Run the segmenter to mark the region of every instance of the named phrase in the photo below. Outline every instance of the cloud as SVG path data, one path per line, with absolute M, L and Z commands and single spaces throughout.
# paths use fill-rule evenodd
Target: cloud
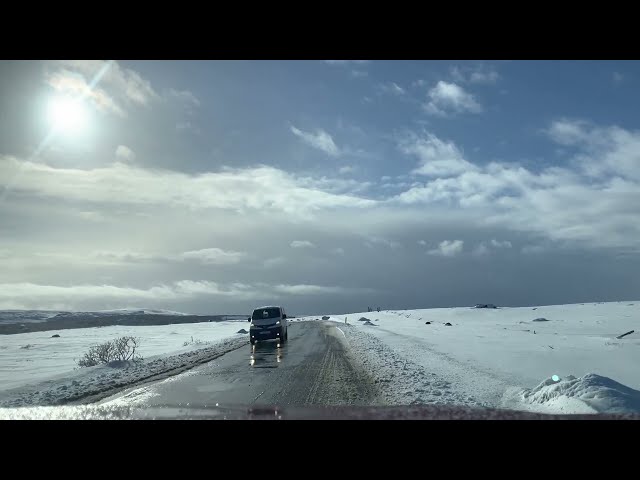
M 92 104 L 97 109 L 102 112 L 113 113 L 122 117 L 127 116 L 121 105 L 102 89 L 97 87 L 91 88 L 88 83 L 82 76 L 66 70 L 61 70 L 46 74 L 46 82 L 55 90 L 60 93 L 70 95 L 74 97 L 81 97 Z
M 135 154 L 131 149 L 126 146 L 122 145 L 119 145 L 116 149 L 115 154 L 118 159 L 130 162 L 135 160 Z
M 100 251 L 91 255 L 89 259 L 93 258 L 102 261 L 112 261 L 116 263 L 159 262 L 174 262 L 195 261 L 202 264 L 209 265 L 222 265 L 237 264 L 247 256 L 245 252 L 229 251 L 214 247 L 184 252 L 176 254 L 145 253 L 141 252 L 122 251 L 118 252 L 114 251 Z M 75 255 L 71 257 L 81 261 L 86 261 L 86 259 Z
M 329 65 L 336 66 L 362 65 L 360 66 L 366 65 L 370 63 L 370 60 L 325 60 L 324 62 Z
M 486 71 L 484 72 L 480 71 L 476 71 L 472 73 L 469 80 L 471 83 L 484 84 L 494 84 L 498 82 L 499 76 L 496 71 L 490 70 L 492 71 Z
M 445 240 L 440 243 L 438 247 L 427 252 L 431 255 L 435 255 L 447 257 L 452 257 L 462 252 L 463 248 L 464 241 L 460 240 Z
M 352 71 L 351 69 L 351 76 L 355 78 L 367 77 L 369 72 L 361 70 L 357 70 L 353 69 Z
M 328 295 L 347 295 L 372 292 L 372 289 L 302 284 L 297 285 L 281 284 L 271 285 L 263 283 L 248 284 L 238 283 L 223 284 L 205 280 L 181 280 L 166 284 L 162 284 L 144 288 L 124 286 L 86 284 L 70 286 L 46 285 L 25 282 L 21 283 L 0 283 L 0 308 L 16 307 L 20 308 L 55 309 L 62 305 L 71 306 L 75 305 L 80 306 L 91 302 L 104 304 L 119 308 L 128 302 L 139 302 L 154 303 L 170 301 L 178 301 L 210 296 L 243 299 L 278 298 L 288 295 L 305 296 Z
M 466 160 L 460 150 L 453 142 L 440 140 L 437 136 L 427 133 L 421 137 L 414 134 L 402 139 L 399 143 L 399 148 L 403 153 L 417 156 L 421 163 L 419 167 L 413 170 L 413 173 L 426 176 L 443 177 L 454 175 L 458 175 L 465 172 L 476 171 L 477 167 Z
M 584 248 L 636 248 L 640 243 L 640 213 L 635 206 L 640 204 L 640 165 L 637 160 L 640 149 L 640 133 L 614 127 L 595 127 L 586 122 L 559 120 L 552 123 L 547 131 L 553 141 L 572 147 L 574 153 L 566 161 L 564 167 L 552 166 L 533 171 L 513 162 L 493 162 L 463 171 L 450 177 L 432 179 L 421 185 L 414 185 L 384 203 L 420 206 L 431 211 L 459 212 L 474 224 L 543 236 L 554 242 L 571 242 L 574 246 Z
M 424 105 L 425 110 L 431 114 L 445 116 L 450 114 L 469 113 L 478 113 L 482 112 L 482 106 L 475 100 L 474 96 L 455 83 L 448 83 L 440 80 L 428 93 L 430 101 Z
M 201 103 L 199 99 L 191 92 L 187 90 L 181 90 L 169 89 L 166 94 L 171 98 L 177 99 L 184 104 L 191 107 L 200 107 Z
M 512 248 L 511 242 L 506 240 L 505 241 L 501 241 L 493 239 L 489 242 L 482 242 L 476 246 L 476 247 L 473 251 L 473 255 L 481 256 L 489 254 L 492 250 L 499 249 L 508 249 Z
M 204 264 L 234 264 L 240 262 L 246 255 L 244 252 L 228 251 L 218 248 L 207 248 L 199 250 L 189 251 L 180 254 L 180 258 L 187 260 L 197 260 Z
M 407 92 L 395 82 L 389 82 L 391 83 L 384 84 L 380 84 L 378 88 L 379 88 L 382 93 L 390 94 L 395 95 L 403 95 Z
M 488 254 L 489 253 L 489 249 L 486 244 L 482 242 L 475 247 L 472 253 L 473 255 L 478 256 L 484 256 Z
M 342 166 L 344 167 L 340 167 L 338 171 L 342 174 L 352 173 L 357 169 L 353 166 Z
M 498 248 L 512 248 L 512 245 L 510 241 L 501 241 L 494 239 L 492 239 L 490 243 L 493 247 Z
M 48 84 L 59 91 L 76 95 L 86 95 L 98 109 L 111 112 L 121 116 L 127 116 L 122 104 L 130 105 L 147 106 L 154 100 L 160 98 L 149 82 L 133 70 L 121 67 L 116 61 L 86 60 L 65 60 L 61 61 L 45 61 L 45 79 Z M 96 85 L 91 84 L 96 81 Z
M 265 268 L 272 268 L 279 267 L 285 264 L 286 262 L 286 258 L 282 257 L 273 257 L 275 258 L 271 258 L 264 260 L 263 264 Z
M 424 240 L 418 240 L 417 243 L 422 246 L 426 246 L 427 244 L 428 243 Z
M 90 169 L 56 168 L 43 164 L 0 155 L 0 187 L 7 186 L 9 181 L 13 179 L 12 190 L 45 198 L 56 198 L 79 202 L 128 205 L 154 205 L 197 210 L 212 208 L 241 212 L 270 210 L 305 216 L 324 208 L 348 207 L 363 208 L 375 205 L 376 201 L 359 197 L 348 193 L 332 193 L 322 189 L 344 192 L 350 188 L 363 188 L 359 182 L 350 182 L 344 179 L 317 179 L 294 176 L 276 168 L 263 166 L 244 169 L 225 168 L 215 173 L 188 174 L 169 170 L 152 169 L 121 163 Z M 18 171 L 23 173 L 18 176 L 13 175 Z
M 345 250 L 343 248 L 339 247 L 331 250 L 331 253 L 335 255 L 343 255 L 345 254 Z
M 450 70 L 451 77 L 455 82 L 491 85 L 496 84 L 500 78 L 500 75 L 491 67 L 484 64 L 477 64 L 473 66 L 453 66 Z
M 618 72 L 613 72 L 612 76 L 612 80 L 615 85 L 620 85 L 625 80 L 625 76 L 622 74 Z
M 380 237 L 371 236 L 366 238 L 365 245 L 369 248 L 373 248 L 378 245 L 381 245 L 385 247 L 389 248 L 393 250 L 398 250 L 403 246 L 399 242 Z
M 521 248 L 521 252 L 524 254 L 537 254 L 545 252 L 545 248 L 539 245 L 526 245 Z
M 293 248 L 315 248 L 315 244 L 309 241 L 305 240 L 295 240 L 290 243 L 290 247 Z
M 550 127 L 546 131 L 553 141 L 562 145 L 567 146 L 575 145 L 579 143 L 588 141 L 588 135 L 585 127 L 588 125 L 583 121 L 577 121 L 566 119 L 561 119 L 552 122 Z
M 315 133 L 301 131 L 293 125 L 290 129 L 292 133 L 300 138 L 309 145 L 326 153 L 331 156 L 336 157 L 340 155 L 340 151 L 330 134 L 319 128 Z

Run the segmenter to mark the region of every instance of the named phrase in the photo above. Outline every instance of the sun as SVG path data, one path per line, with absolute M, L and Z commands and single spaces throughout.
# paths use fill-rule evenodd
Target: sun
M 88 116 L 86 107 L 80 100 L 68 97 L 56 97 L 50 100 L 48 111 L 49 121 L 56 132 L 69 135 L 77 135 L 83 132 L 87 126 Z

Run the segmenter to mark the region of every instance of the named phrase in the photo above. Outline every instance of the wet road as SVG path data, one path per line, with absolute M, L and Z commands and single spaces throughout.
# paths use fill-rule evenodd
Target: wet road
M 254 346 L 249 344 L 184 373 L 156 383 L 122 392 L 98 403 L 150 406 L 185 405 L 195 406 L 232 405 L 371 405 L 376 403 L 376 391 L 370 378 L 353 364 L 343 334 L 335 324 L 330 322 L 302 322 L 289 324 L 289 341 L 282 346 L 275 341 L 263 341 Z

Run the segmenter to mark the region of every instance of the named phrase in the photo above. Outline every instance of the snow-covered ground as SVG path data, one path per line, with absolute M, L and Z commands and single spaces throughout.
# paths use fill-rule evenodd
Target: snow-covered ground
M 247 321 L 223 321 L 217 322 L 152 326 L 111 326 L 96 328 L 71 329 L 0 336 L 0 405 L 41 404 L 50 404 L 85 393 L 97 392 L 134 382 L 152 375 L 156 375 L 179 368 L 183 368 L 230 348 L 235 348 L 248 342 L 248 335 L 236 333 L 246 327 Z M 91 345 L 105 342 L 123 336 L 132 336 L 141 338 L 139 352 L 145 361 L 109 367 L 104 366 L 76 369 L 76 362 Z M 60 338 L 51 338 L 58 333 Z
M 439 403 L 469 406 L 499 407 L 548 413 L 640 412 L 640 302 L 626 302 L 490 309 L 456 308 L 374 312 L 334 315 L 329 318 L 346 338 L 354 357 L 372 376 L 380 388 L 382 399 L 389 404 L 426 404 Z M 150 378 L 157 379 L 180 372 L 247 343 L 247 335 L 236 332 L 248 328 L 246 320 L 153 326 L 114 326 L 28 333 L 0 336 L 0 406 L 47 405 L 65 403 L 83 397 L 104 395 Z M 101 366 L 75 370 L 75 361 L 93 344 L 100 343 L 124 335 L 140 337 L 142 341 L 140 352 L 146 360 L 122 365 Z M 319 317 L 292 318 L 293 322 L 315 320 Z M 615 337 L 631 330 L 635 332 L 619 339 Z
M 626 302 L 490 309 L 455 308 L 355 313 L 331 316 L 345 334 L 356 357 L 376 379 L 389 403 L 415 404 L 426 403 L 451 403 L 474 406 L 488 406 L 554 413 L 567 413 L 640 411 L 640 308 L 640 302 Z M 620 339 L 615 337 L 631 330 L 635 332 Z M 300 320 L 313 320 L 321 317 L 306 317 Z M 371 321 L 358 321 L 364 317 Z

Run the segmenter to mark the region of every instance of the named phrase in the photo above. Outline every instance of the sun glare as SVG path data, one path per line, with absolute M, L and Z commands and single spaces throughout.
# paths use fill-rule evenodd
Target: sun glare
M 86 108 L 80 100 L 64 97 L 56 97 L 50 101 L 48 110 L 49 120 L 53 128 L 58 132 L 63 134 L 76 135 L 85 130 L 88 119 Z

